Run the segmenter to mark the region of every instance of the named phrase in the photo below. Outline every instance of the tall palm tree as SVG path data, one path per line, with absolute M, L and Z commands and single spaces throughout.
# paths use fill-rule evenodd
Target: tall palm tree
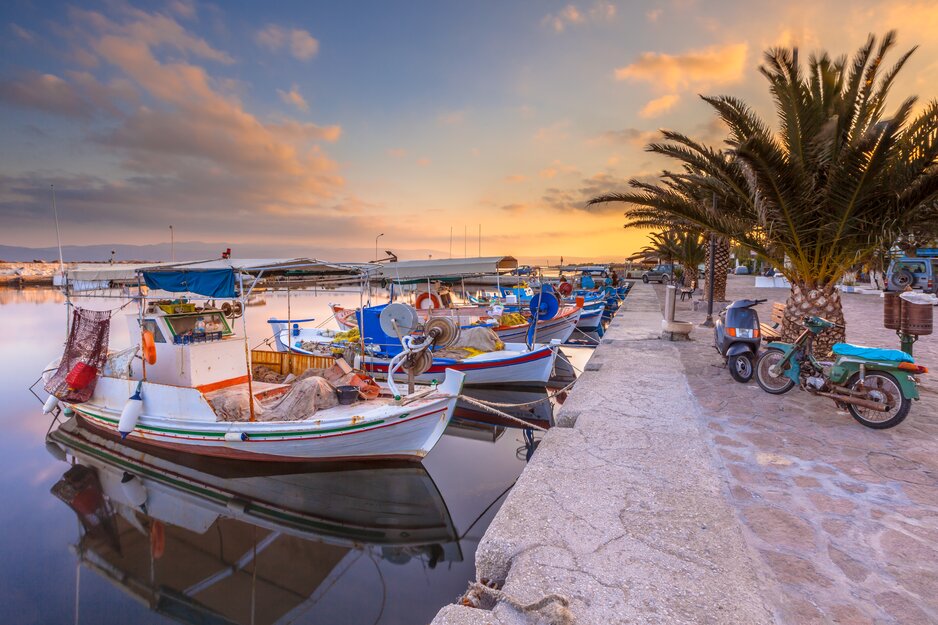
M 680 264 L 682 271 L 682 284 L 686 287 L 693 287 L 697 277 L 698 267 L 704 260 L 706 255 L 704 239 L 698 231 L 673 229 L 649 234 L 649 244 L 642 248 L 641 253 L 648 257 L 655 257 L 660 260 L 666 259 L 668 264 L 673 266 L 675 261 Z
M 885 57 L 895 45 L 895 32 L 888 32 L 878 46 L 872 35 L 849 64 L 844 56 L 834 60 L 826 53 L 810 56 L 806 72 L 799 62 L 797 47 L 767 50 L 761 72 L 768 81 L 780 126 L 776 132 L 742 101 L 728 96 L 704 97 L 730 130 L 725 153 L 694 142 L 679 133 L 665 133 L 665 142 L 649 146 L 649 150 L 675 158 L 682 166 L 679 172 L 664 172 L 658 185 L 631 180 L 632 192 L 595 197 L 590 202 L 621 201 L 648 211 L 672 214 L 741 243 L 778 267 L 792 284 L 781 331 L 789 341 L 801 331 L 797 325 L 805 315 L 817 314 L 842 324 L 843 314 L 837 283 L 847 269 L 903 236 L 933 229 L 938 192 L 938 102 L 932 102 L 914 119 L 911 114 L 917 100 L 912 96 L 901 103 L 891 117 L 884 116 L 887 95 L 914 48 L 902 55 L 892 67 L 884 69 Z M 843 330 L 834 329 L 817 341 L 820 349 L 844 338 Z

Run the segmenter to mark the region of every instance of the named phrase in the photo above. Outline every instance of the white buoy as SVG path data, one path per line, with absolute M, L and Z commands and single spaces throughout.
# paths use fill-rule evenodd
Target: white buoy
M 61 446 L 56 443 L 48 440 L 45 444 L 46 449 L 52 456 L 58 460 L 63 462 L 67 460 L 67 455 L 65 451 Z
M 138 383 L 136 391 L 127 401 L 122 411 L 118 426 L 118 430 L 123 440 L 134 430 L 142 412 L 143 405 L 141 393 L 141 389 L 142 383 Z
M 121 488 L 129 503 L 138 508 L 143 508 L 147 502 L 148 494 L 145 486 L 140 478 L 128 472 L 124 472 L 121 482 Z
M 48 414 L 52 412 L 58 404 L 59 400 L 56 396 L 50 395 L 43 405 L 43 414 Z
M 243 432 L 235 432 L 231 431 L 224 434 L 224 440 L 228 442 L 242 442 L 248 440 L 248 435 Z

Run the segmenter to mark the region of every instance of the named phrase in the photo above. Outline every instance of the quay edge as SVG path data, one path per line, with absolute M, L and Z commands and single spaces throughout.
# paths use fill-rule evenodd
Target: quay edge
M 712 452 L 700 428 L 699 409 L 688 386 L 676 345 L 660 339 L 661 308 L 653 287 L 636 282 L 557 417 L 559 426 L 550 430 L 483 537 L 476 554 L 477 578 L 504 582 L 503 591 L 521 604 L 531 604 L 552 593 L 565 597 L 577 625 L 620 623 L 696 623 L 761 625 L 775 622 L 763 599 L 765 585 L 731 507 Z M 431 625 L 520 625 L 537 622 L 537 614 L 524 615 L 502 601 L 490 611 L 455 605 L 444 606 Z M 695 328 L 692 338 L 703 340 L 704 329 Z

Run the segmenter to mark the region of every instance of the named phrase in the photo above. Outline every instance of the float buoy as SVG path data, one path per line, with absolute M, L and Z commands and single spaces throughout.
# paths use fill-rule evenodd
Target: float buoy
M 148 364 L 153 365 L 157 362 L 157 358 L 154 334 L 148 330 L 143 330 L 141 339 L 143 355 L 144 358 Z
M 122 410 L 118 426 L 118 431 L 123 441 L 135 428 L 141 414 L 143 405 L 141 393 L 142 382 L 139 382 L 135 392 L 128 400 Z
M 573 289 L 573 285 L 568 282 L 561 282 L 557 288 L 557 290 L 561 296 L 566 297 L 571 296 Z
M 442 308 L 442 301 L 439 295 L 433 292 L 422 292 L 415 298 L 415 308 L 424 310 L 429 309 Z
M 43 414 L 48 414 L 52 412 L 58 404 L 59 400 L 56 396 L 50 395 L 43 405 Z
M 66 382 L 70 390 L 74 391 L 83 389 L 89 385 L 95 378 L 97 374 L 97 368 L 84 362 L 78 362 L 69 372 L 66 377 Z
M 121 481 L 121 489 L 130 504 L 137 508 L 144 508 L 148 498 L 148 494 L 145 486 L 138 477 L 128 472 L 124 472 Z

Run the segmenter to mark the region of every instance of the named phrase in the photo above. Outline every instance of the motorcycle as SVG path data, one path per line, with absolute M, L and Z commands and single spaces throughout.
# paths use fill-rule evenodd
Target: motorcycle
M 731 375 L 737 382 L 745 383 L 751 380 L 754 370 L 753 365 L 761 344 L 760 324 L 758 314 L 754 307 L 768 300 L 743 299 L 732 302 L 720 315 L 714 327 L 714 346 L 725 360 Z
M 872 348 L 837 342 L 832 349 L 835 360 L 831 362 L 817 360 L 813 353 L 813 341 L 815 336 L 828 329 L 843 326 L 816 316 L 803 318 L 803 330 L 794 343 L 771 342 L 756 362 L 755 373 L 758 385 L 765 391 L 772 394 L 785 394 L 797 384 L 804 390 L 812 394 L 832 399 L 840 409 L 847 409 L 858 422 L 867 427 L 881 429 L 894 427 L 905 419 L 911 409 L 911 401 L 920 399 L 914 375 L 928 373 L 927 367 L 915 364 L 911 356 L 900 350 Z

